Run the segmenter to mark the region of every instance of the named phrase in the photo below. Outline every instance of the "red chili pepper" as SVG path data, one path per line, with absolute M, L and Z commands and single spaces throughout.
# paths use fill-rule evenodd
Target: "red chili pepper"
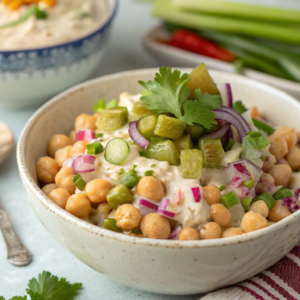
M 194 33 L 187 30 L 180 29 L 175 31 L 172 37 L 171 41 L 169 41 L 169 45 L 182 49 L 195 53 L 225 61 L 232 61 L 236 58 L 234 54 L 227 50 L 205 39 Z

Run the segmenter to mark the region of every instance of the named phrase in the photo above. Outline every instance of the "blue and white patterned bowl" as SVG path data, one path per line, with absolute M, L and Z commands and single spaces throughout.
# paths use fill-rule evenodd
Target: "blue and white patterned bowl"
M 0 51 L 0 105 L 12 107 L 22 107 L 42 103 L 56 94 L 68 88 L 85 80 L 96 70 L 103 55 L 112 24 L 117 8 L 118 0 L 97 0 L 106 2 L 108 6 L 108 11 L 105 17 L 96 30 L 85 36 L 69 42 L 58 44 L 53 46 L 26 50 L 6 51 Z

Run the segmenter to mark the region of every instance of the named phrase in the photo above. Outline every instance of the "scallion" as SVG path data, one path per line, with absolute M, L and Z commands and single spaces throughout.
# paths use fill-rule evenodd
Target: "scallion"
M 244 181 L 242 182 L 242 186 L 244 186 L 250 189 L 252 189 L 255 185 L 255 184 L 254 180 L 250 180 L 248 181 Z
M 83 190 L 84 190 L 86 183 L 82 178 L 80 174 L 79 173 L 75 175 L 74 174 L 73 181 L 73 182 L 78 189 L 82 191 Z
M 101 99 L 93 105 L 93 108 L 94 112 L 99 112 L 101 110 L 106 108 L 106 104 L 105 99 Z
M 106 108 L 112 108 L 117 107 L 119 102 L 116 100 L 114 99 L 110 101 L 106 104 Z
M 124 184 L 127 188 L 131 189 L 136 185 L 137 185 L 140 179 L 140 175 L 139 177 L 134 170 L 134 168 L 123 175 L 120 180 L 119 183 Z
M 269 209 L 270 210 L 276 203 L 276 202 L 272 196 L 268 193 L 264 193 L 260 195 L 255 199 L 255 201 L 262 200 L 266 203 Z
M 95 136 L 96 138 L 100 138 L 103 137 L 103 133 L 96 133 Z
M 94 155 L 99 154 L 103 152 L 103 145 L 99 142 L 97 141 L 94 143 L 86 145 L 88 155 L 89 154 Z
M 220 192 L 221 192 L 225 189 L 225 185 L 221 185 L 219 188 Z
M 261 150 L 266 147 L 269 143 L 269 141 L 265 138 L 261 132 L 255 132 L 253 131 L 248 133 L 248 137 L 249 137 L 251 142 L 254 147 L 260 150 Z
M 152 170 L 148 170 L 144 172 L 144 176 L 153 176 L 154 175 L 154 171 Z
M 293 194 L 289 189 L 282 187 L 284 188 L 281 188 L 274 193 L 272 197 L 276 200 L 280 200 L 280 199 L 282 200 L 287 197 L 292 197 L 293 195 Z
M 233 206 L 238 204 L 239 202 L 238 198 L 237 197 L 234 192 L 230 192 L 226 194 L 221 197 L 221 203 L 227 208 L 229 208 Z
M 230 151 L 232 148 L 235 142 L 234 140 L 230 138 L 225 147 L 225 151 Z
M 264 163 L 268 157 L 269 156 L 264 155 L 266 156 L 261 156 L 261 159 Z
M 261 130 L 265 132 L 269 135 L 273 134 L 273 133 L 275 130 L 273 128 L 266 124 L 258 120 L 253 118 L 252 120 L 254 125 L 260 130 Z
M 249 210 L 251 203 L 253 198 L 251 197 L 249 197 L 241 200 L 241 204 L 246 212 Z

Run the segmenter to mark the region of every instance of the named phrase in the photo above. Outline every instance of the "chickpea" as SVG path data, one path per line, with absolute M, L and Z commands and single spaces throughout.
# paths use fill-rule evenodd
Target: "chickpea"
M 283 136 L 287 142 L 288 146 L 291 147 L 296 145 L 297 141 L 297 136 L 295 128 L 293 128 L 285 126 L 286 127 L 282 127 L 276 130 L 273 135 L 279 136 Z
M 69 197 L 71 196 L 69 192 L 65 189 L 61 188 L 58 188 L 54 190 L 49 194 L 49 198 L 55 203 L 62 208 L 65 208 L 66 205 Z
M 224 238 L 236 236 L 240 235 L 244 233 L 242 229 L 240 228 L 230 227 L 232 228 L 228 228 L 224 230 L 222 234 L 222 238 Z
M 231 214 L 229 210 L 222 204 L 218 203 L 214 203 L 216 204 L 212 204 L 210 210 L 212 220 L 221 226 L 222 227 L 226 227 L 229 223 L 231 218 Z
M 81 155 L 85 154 L 86 149 L 86 145 L 89 143 L 86 141 L 81 141 L 83 140 L 79 141 L 75 143 L 70 151 L 70 156 L 77 155 Z
M 79 218 L 87 217 L 89 214 L 91 210 L 91 204 L 88 198 L 84 194 L 80 193 L 79 194 L 75 194 L 69 197 L 69 198 L 67 201 L 66 208 L 65 206 L 66 211 Z
M 42 190 L 48 197 L 50 193 L 50 192 L 58 187 L 55 183 L 50 183 L 52 184 L 48 184 L 43 187 Z
M 142 231 L 144 236 L 148 238 L 161 239 L 168 239 L 169 236 L 171 231 L 170 225 L 167 219 L 163 217 L 156 213 L 150 213 L 143 217 L 141 223 L 140 222 L 140 227 Z
M 272 166 L 276 164 L 276 159 L 274 155 L 270 154 L 270 156 L 268 157 L 264 163 L 262 168 L 264 172 L 268 172 L 271 168 Z
M 45 183 L 50 183 L 54 182 L 55 177 L 59 170 L 59 167 L 57 163 L 53 158 L 46 156 L 47 157 L 42 157 L 38 160 L 36 164 L 36 168 L 37 176 L 39 180 Z
M 73 129 L 70 133 L 70 140 L 71 138 L 73 145 L 76 141 L 76 131 L 74 130 Z
M 263 173 L 261 177 L 259 182 L 256 185 L 255 190 L 258 195 L 263 193 L 268 192 L 274 187 L 274 183 L 275 181 L 273 177 L 269 174 L 265 173 Z
M 300 149 L 296 146 L 294 146 L 289 148 L 288 153 L 285 158 L 286 160 L 293 170 L 299 169 L 300 165 Z
M 267 218 L 269 213 L 269 210 L 267 205 L 263 200 L 260 200 L 256 201 L 250 206 L 249 211 L 252 211 L 261 215 L 265 218 Z
M 250 112 L 252 118 L 254 118 L 260 120 L 262 119 L 262 117 L 260 113 L 257 108 L 258 107 L 253 107 Z
M 91 215 L 90 213 L 91 219 L 91 221 L 97 225 L 100 225 L 107 217 L 112 210 L 112 209 L 107 202 L 103 202 L 98 205 L 97 209 L 91 209 Z
M 72 168 L 68 167 L 63 167 L 57 174 L 55 178 L 55 182 L 58 187 L 66 189 L 70 194 L 74 194 L 76 189 L 76 187 L 74 183 L 73 182 L 73 177 L 74 175 L 72 171 Z
M 193 228 L 184 228 L 180 231 L 178 239 L 181 240 L 199 240 L 199 234 L 197 230 Z
M 138 195 L 141 197 L 145 197 L 157 202 L 160 202 L 165 195 L 164 187 L 162 183 L 159 180 L 152 176 L 144 176 L 139 182 L 137 188 Z
M 72 145 L 73 144 L 71 139 L 67 136 L 63 134 L 57 134 L 52 137 L 48 145 L 48 149 L 47 147 L 48 153 L 49 155 L 54 158 L 55 154 L 56 151 L 66 146 Z
M 204 198 L 209 205 L 211 205 L 215 203 L 220 203 L 221 193 L 219 189 L 216 185 L 212 184 L 207 186 L 206 186 L 203 188 L 204 192 Z
M 269 148 L 270 153 L 274 155 L 275 156 L 277 161 L 283 158 L 288 152 L 288 144 L 286 140 L 283 136 L 279 136 L 273 135 L 269 137 L 270 145 L 270 150 Z
M 107 193 L 114 187 L 110 184 L 110 182 L 104 179 L 97 179 L 93 180 L 88 183 L 87 184 L 85 188 L 85 192 L 87 196 L 91 202 L 102 202 L 106 201 L 106 197 Z
M 91 116 L 87 114 L 81 114 L 76 118 L 75 122 L 75 126 L 74 126 L 76 131 L 84 129 L 95 130 L 96 128 L 96 122 L 97 118 L 93 115 Z
M 267 225 L 267 220 L 261 215 L 255 212 L 251 211 L 248 211 L 243 217 L 241 223 L 241 229 L 246 233 L 254 231 L 260 229 L 265 228 Z
M 115 216 L 115 220 L 117 221 L 117 226 L 126 231 L 130 231 L 133 229 L 138 227 L 142 218 L 139 209 L 135 207 L 131 204 L 124 204 L 117 208 Z
M 55 155 L 55 159 L 57 162 L 60 168 L 62 167 L 64 162 L 70 157 L 71 157 L 70 153 L 72 149 L 72 146 L 66 146 L 56 151 Z
M 286 205 L 285 206 L 283 200 L 277 200 L 275 205 L 270 209 L 269 215 L 268 217 L 271 222 L 277 222 L 292 214 L 291 213 Z
M 277 186 L 282 185 L 283 187 L 287 187 L 288 184 L 292 175 L 292 169 L 288 166 L 284 164 L 277 164 L 279 165 L 275 165 L 269 170 L 269 174 L 273 176 L 275 181 L 275 185 Z
M 221 237 L 222 231 L 220 225 L 214 222 L 208 222 L 201 227 L 200 232 L 200 238 L 203 239 L 216 239 Z

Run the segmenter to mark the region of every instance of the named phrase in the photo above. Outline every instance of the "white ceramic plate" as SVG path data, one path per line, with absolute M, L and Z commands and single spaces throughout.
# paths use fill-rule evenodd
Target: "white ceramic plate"
M 234 68 L 232 64 L 208 57 L 172 47 L 157 41 L 159 39 L 165 39 L 171 36 L 164 28 L 164 26 L 157 26 L 151 30 L 144 36 L 143 43 L 146 49 L 162 63 L 169 66 L 186 67 L 191 67 L 193 68 L 200 63 L 204 62 L 208 68 L 218 70 L 234 73 Z M 285 91 L 300 100 L 300 84 L 256 71 L 250 69 L 247 69 L 242 73 L 246 76 L 274 86 Z

